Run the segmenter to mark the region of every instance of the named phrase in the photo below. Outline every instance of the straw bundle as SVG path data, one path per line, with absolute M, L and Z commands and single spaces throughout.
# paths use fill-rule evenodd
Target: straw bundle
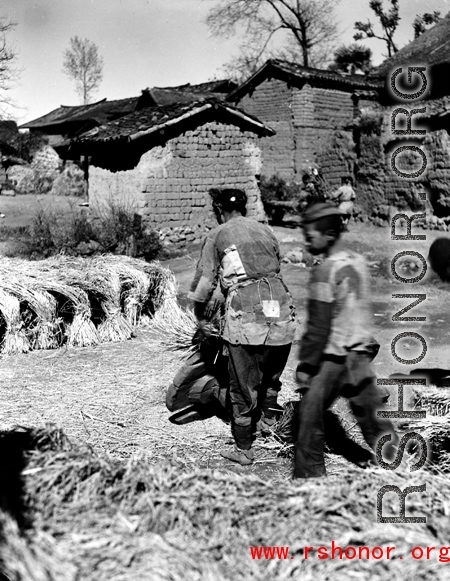
M 30 280 L 26 277 L 21 277 L 19 283 L 19 279 L 11 279 L 7 282 L 2 282 L 2 288 L 15 297 L 20 301 L 22 317 L 24 321 L 24 327 L 32 349 L 50 349 L 58 346 L 59 321 L 56 316 L 56 301 L 53 296 L 41 289 L 30 287 Z
M 0 288 L 0 310 L 3 330 L 1 344 L 1 353 L 8 355 L 24 353 L 30 351 L 30 344 L 24 328 L 24 324 L 20 312 L 20 304 L 17 298 Z
M 22 317 L 24 321 L 26 332 L 32 349 L 47 349 L 56 347 L 58 343 L 59 322 L 56 317 L 56 302 L 53 297 L 44 291 L 32 287 L 28 274 L 28 270 L 11 267 L 11 265 L 4 262 L 0 264 L 0 277 L 3 290 L 16 297 L 20 304 Z
M 102 269 L 113 269 L 119 277 L 121 285 L 121 293 L 120 300 L 126 320 L 133 326 L 137 325 L 139 321 L 149 293 L 150 279 L 148 275 L 142 270 L 135 267 L 127 257 L 114 255 L 106 255 L 95 260 L 93 266 Z
M 127 264 L 143 272 L 147 275 L 149 283 L 146 303 L 144 309 L 150 317 L 158 311 L 167 309 L 171 310 L 177 301 L 176 296 L 177 288 L 175 278 L 173 274 L 169 269 L 162 267 L 158 261 L 146 262 L 135 258 L 123 257 Z
M 33 264 L 32 269 L 33 278 L 32 281 L 32 287 L 44 291 L 54 297 L 56 304 L 56 309 L 58 320 L 62 322 L 65 338 L 68 346 L 88 346 L 97 345 L 99 342 L 97 331 L 91 319 L 91 309 L 89 299 L 87 293 L 80 288 L 64 283 L 60 278 L 59 270 L 52 265 L 48 260 Z
M 97 328 L 100 342 L 120 342 L 131 338 L 132 334 L 132 328 L 129 322 L 125 318 L 121 311 L 120 299 L 121 295 L 121 286 L 120 279 L 115 269 L 104 265 L 101 270 L 96 269 L 94 265 L 91 264 L 87 272 L 86 279 L 80 283 L 88 293 L 92 293 L 98 301 L 103 312 L 102 319 Z
M 107 341 L 121 341 L 131 338 L 132 328 L 122 315 L 120 308 L 120 297 L 121 287 L 119 277 L 112 268 L 99 270 L 92 262 L 86 259 L 59 256 L 45 261 L 52 270 L 58 269 L 58 278 L 67 285 L 79 288 L 88 294 L 91 308 L 91 318 L 97 327 L 98 338 L 100 342 Z
M 150 343 L 159 343 L 164 350 L 178 351 L 183 351 L 188 355 L 197 349 L 192 340 L 197 328 L 197 321 L 195 315 L 191 310 L 181 308 L 176 302 L 171 309 L 159 309 L 151 321 L 151 329 L 154 334 Z

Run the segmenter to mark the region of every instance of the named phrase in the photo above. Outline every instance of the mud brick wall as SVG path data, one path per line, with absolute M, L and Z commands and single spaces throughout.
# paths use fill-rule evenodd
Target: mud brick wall
M 386 170 L 385 164 L 386 162 L 384 150 L 380 136 L 376 135 L 360 135 L 359 146 L 359 155 L 357 161 L 357 170 L 355 173 L 356 182 L 357 202 L 369 216 L 377 205 L 386 203 L 384 188 L 384 182 Z
M 295 86 L 290 87 L 283 81 L 274 79 L 265 81 L 256 87 L 253 93 L 244 97 L 238 105 L 249 113 L 254 115 L 277 132 L 276 136 L 260 139 L 262 154 L 262 173 L 267 177 L 276 174 L 287 180 L 300 180 L 305 169 L 312 163 L 317 161 L 317 156 L 329 143 L 334 130 L 346 127 L 352 121 L 354 114 L 354 104 L 352 100 L 352 94 L 342 91 L 313 87 L 307 83 L 300 88 Z
M 357 191 L 361 192 L 362 204 L 369 214 L 380 205 L 385 205 L 402 210 L 423 211 L 424 205 L 419 199 L 417 193 L 424 190 L 428 192 L 432 208 L 438 217 L 450 215 L 450 144 L 449 134 L 444 130 L 429 132 L 424 136 L 421 148 L 427 156 L 427 168 L 423 174 L 417 178 L 411 179 L 398 176 L 391 167 L 392 153 L 399 147 L 408 143 L 406 140 L 394 139 L 391 133 L 390 121 L 393 107 L 383 108 L 384 118 L 381 135 L 360 135 L 359 154 L 357 162 Z M 406 173 L 412 173 L 421 167 L 422 159 L 414 152 L 403 152 L 396 157 L 396 167 Z M 420 141 L 414 143 L 420 146 Z
M 213 122 L 206 124 L 169 141 L 164 147 L 155 147 L 144 154 L 135 168 L 128 171 L 114 172 L 91 166 L 89 172 L 89 195 L 90 205 L 94 210 L 112 201 L 125 205 L 141 214 L 146 225 L 159 231 L 165 244 L 179 246 L 202 241 L 206 231 L 217 225 L 208 192 L 212 187 L 236 187 L 244 190 L 248 196 L 247 215 L 257 220 L 266 220 L 256 177 L 261 171 L 261 153 L 253 133 L 243 132 L 236 126 Z
M 319 88 L 305 84 L 302 89 L 295 88 L 293 94 L 293 107 L 296 141 L 296 174 L 301 174 L 304 167 L 314 161 L 318 162 L 318 154 L 329 146 L 332 137 L 335 130 L 345 128 L 352 122 L 354 113 L 354 105 L 350 93 L 335 90 Z
M 262 174 L 268 177 L 277 174 L 284 179 L 288 180 L 292 179 L 295 173 L 295 137 L 292 108 L 292 88 L 288 88 L 287 83 L 275 79 L 265 81 L 256 87 L 253 93 L 244 97 L 238 104 L 238 107 L 255 116 L 274 130 L 276 135 L 268 137 L 262 137 L 259 141 L 262 153 Z
M 330 191 L 333 191 L 342 185 L 342 177 L 351 175 L 354 179 L 354 174 L 356 158 L 355 145 L 352 133 L 347 131 L 335 131 L 328 140 L 328 144 L 324 146 L 322 150 L 316 156 L 318 165 L 321 169 L 321 172 Z

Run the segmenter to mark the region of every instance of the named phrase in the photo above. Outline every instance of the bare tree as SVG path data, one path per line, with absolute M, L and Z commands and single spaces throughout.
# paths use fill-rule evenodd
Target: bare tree
M 98 52 L 98 47 L 92 42 L 87 39 L 82 39 L 77 36 L 70 38 L 70 48 L 64 52 L 63 72 L 73 79 L 76 85 L 76 91 L 80 96 L 84 104 L 90 103 L 93 92 L 97 90 L 103 77 L 103 60 Z
M 439 10 L 432 13 L 425 13 L 421 16 L 417 15 L 413 23 L 414 34 L 414 38 L 418 38 L 422 34 L 431 26 L 437 23 L 441 18 Z
M 288 56 L 292 60 L 298 61 L 305 66 L 319 66 L 329 58 L 329 45 L 337 39 L 337 29 L 333 12 L 338 0 L 218 0 L 217 4 L 210 10 L 206 21 L 212 33 L 219 36 L 228 37 L 243 31 L 245 39 L 240 48 L 240 56 L 233 61 L 236 67 L 240 64 L 249 72 L 265 59 L 277 57 L 282 58 Z M 274 48 L 274 36 L 278 39 L 278 48 Z
M 7 34 L 17 25 L 4 17 L 0 17 L 0 116 L 4 116 L 6 112 L 6 108 L 10 105 L 12 105 L 11 99 L 8 97 L 7 93 L 12 87 L 18 76 L 20 71 L 16 68 L 17 62 L 17 56 L 15 52 L 8 43 L 7 38 Z
M 382 30 L 381 35 L 375 33 L 372 22 L 368 21 L 365 23 L 359 21 L 355 23 L 354 28 L 358 31 L 354 36 L 355 41 L 367 38 L 374 38 L 382 40 L 386 43 L 388 51 L 388 57 L 390 57 L 399 50 L 394 42 L 393 37 L 400 21 L 398 0 L 389 0 L 391 6 L 390 10 L 385 12 L 383 9 L 383 4 L 382 0 L 370 0 L 369 5 L 379 20 Z

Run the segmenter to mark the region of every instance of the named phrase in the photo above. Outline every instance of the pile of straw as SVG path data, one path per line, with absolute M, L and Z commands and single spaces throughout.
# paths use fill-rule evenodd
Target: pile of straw
M 100 342 L 123 341 L 133 337 L 133 327 L 154 317 L 155 313 L 163 311 L 170 317 L 177 311 L 176 286 L 173 274 L 157 262 L 147 263 L 141 260 L 118 256 L 103 256 L 93 259 L 69 257 L 63 255 L 36 262 L 5 259 L 0 259 L 0 272 L 2 280 L 0 287 L 0 328 L 1 352 L 7 354 L 21 353 L 33 349 L 49 349 L 64 344 L 71 346 L 92 346 Z
M 446 472 L 450 472 L 450 389 L 446 388 L 437 388 L 432 386 L 428 386 L 424 389 L 416 388 L 413 393 L 413 399 L 415 408 L 420 409 L 426 412 L 426 416 L 422 418 L 403 421 L 401 426 L 403 430 L 410 431 L 416 431 L 427 441 L 429 450 L 429 458 L 440 471 Z
M 350 469 L 339 475 L 323 479 L 279 482 L 264 481 L 253 476 L 203 469 L 189 470 L 175 463 L 165 462 L 153 464 L 151 458 L 143 454 L 121 461 L 95 452 L 87 446 L 73 444 L 60 450 L 48 450 L 32 454 L 25 472 L 30 504 L 34 509 L 36 527 L 45 526 L 49 533 L 58 535 L 58 546 L 69 548 L 68 558 L 78 566 L 81 578 L 95 581 L 128 580 L 146 578 L 166 580 L 199 579 L 238 580 L 337 579 L 350 578 L 383 580 L 387 578 L 424 580 L 448 578 L 447 564 L 438 562 L 437 552 L 429 559 L 414 560 L 411 556 L 412 547 L 447 546 L 450 533 L 449 518 L 450 483 L 447 478 L 422 470 L 416 473 Z M 377 523 L 376 512 L 377 490 L 388 484 L 401 488 L 423 484 L 427 485 L 426 502 L 420 493 L 407 496 L 407 516 L 425 516 L 428 523 L 396 524 Z M 318 559 L 317 548 L 324 545 L 329 551 L 333 540 L 339 547 L 396 547 L 390 559 Z M 249 546 L 289 546 L 291 559 L 251 560 Z M 398 498 L 394 493 L 385 497 L 383 513 L 386 517 L 398 514 Z M 315 551 L 304 559 L 305 546 L 313 546 Z

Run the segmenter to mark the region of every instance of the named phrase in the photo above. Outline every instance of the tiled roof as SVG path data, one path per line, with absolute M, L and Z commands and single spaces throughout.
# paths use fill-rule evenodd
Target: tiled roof
M 296 79 L 310 82 L 321 87 L 336 88 L 343 88 L 349 90 L 371 90 L 375 91 L 379 89 L 381 85 L 379 79 L 369 79 L 362 75 L 347 75 L 332 71 L 305 67 L 295 63 L 278 59 L 270 59 L 253 75 L 228 95 L 227 100 L 232 101 L 239 99 L 258 85 L 268 78 L 278 78 L 288 81 Z
M 393 56 L 385 61 L 371 73 L 371 77 L 379 76 L 384 78 L 394 67 L 407 64 L 424 65 L 435 65 L 445 63 L 450 63 L 450 12 L 432 27 L 401 49 Z
M 109 142 L 114 140 L 129 141 L 163 130 L 169 126 L 173 126 L 189 118 L 204 114 L 208 111 L 212 112 L 217 119 L 226 116 L 235 120 L 236 124 L 243 122 L 256 133 L 267 135 L 271 135 L 275 132 L 262 123 L 255 117 L 216 99 L 200 99 L 195 102 L 170 104 L 166 106 L 156 107 L 149 107 L 135 112 L 116 120 L 90 130 L 79 137 L 75 142 L 82 143 Z
M 105 99 L 92 104 L 76 106 L 63 106 L 39 118 L 24 124 L 20 128 L 43 129 L 57 125 L 72 123 L 91 122 L 100 125 L 128 114 L 144 106 L 162 106 L 177 103 L 186 103 L 195 101 L 201 98 L 214 97 L 218 99 L 223 99 L 229 91 L 236 87 L 235 83 L 226 79 L 193 85 L 189 84 L 172 87 L 157 87 L 143 90 L 141 96 L 109 101 Z
M 188 83 L 188 84 L 178 86 L 170 87 L 165 87 L 162 89 L 193 93 L 228 93 L 237 87 L 236 83 L 228 79 L 222 79 L 193 85 Z
M 39 118 L 24 124 L 19 128 L 42 128 L 67 123 L 88 121 L 93 120 L 100 124 L 123 115 L 125 115 L 135 110 L 139 97 L 133 97 L 131 98 L 108 101 L 105 99 L 92 104 L 77 106 L 63 106 Z
M 213 97 L 223 99 L 225 95 L 206 92 L 193 92 L 186 90 L 181 90 L 178 88 L 158 88 L 156 87 L 149 90 L 149 92 L 154 101 L 156 106 L 163 106 L 178 103 L 188 103 L 204 98 L 209 98 Z
M 441 117 L 450 114 L 450 96 L 446 96 L 438 99 L 432 99 L 420 104 L 419 106 L 426 106 L 426 112 L 421 116 L 426 118 L 437 117 Z

